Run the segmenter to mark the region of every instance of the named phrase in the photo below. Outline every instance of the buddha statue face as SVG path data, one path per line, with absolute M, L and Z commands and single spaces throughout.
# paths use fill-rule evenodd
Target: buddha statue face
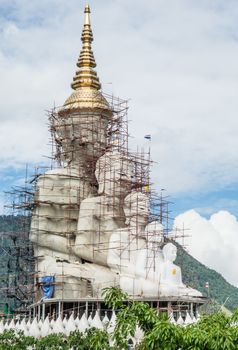
M 172 262 L 172 264 L 175 260 L 177 256 L 177 249 L 175 245 L 171 243 L 167 243 L 163 248 L 162 253 L 163 251 L 164 260 L 167 261 Z
M 141 225 L 139 226 L 145 225 L 148 223 L 149 211 L 149 197 L 144 194 L 140 192 L 132 192 L 125 198 L 124 203 L 124 211 L 126 218 L 126 224 L 131 224 L 133 220 L 135 226 L 136 225 Z
M 163 242 L 164 236 L 164 228 L 162 224 L 157 221 L 152 221 L 146 226 L 145 231 L 145 237 L 147 237 L 147 239 L 157 245 Z
M 130 190 L 133 179 L 133 169 L 129 159 L 123 155 L 118 152 L 114 151 L 112 152 L 106 152 L 103 156 L 99 158 L 96 164 L 96 168 L 95 175 L 98 182 L 98 194 L 101 195 L 101 194 L 118 197 L 124 197 L 129 190 Z
M 108 118 L 96 113 L 91 113 L 91 114 L 80 112 L 82 113 L 76 113 L 63 118 L 59 118 L 55 121 L 53 126 L 55 141 L 59 145 L 60 153 L 60 157 L 63 161 L 76 163 L 80 163 L 81 160 L 87 159 L 92 162 L 96 160 L 102 154 L 105 149 L 107 142 L 106 134 L 107 130 Z

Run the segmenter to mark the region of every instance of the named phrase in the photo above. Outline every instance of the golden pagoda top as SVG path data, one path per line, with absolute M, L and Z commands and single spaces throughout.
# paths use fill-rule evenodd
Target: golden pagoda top
M 93 36 L 91 28 L 90 13 L 90 8 L 87 4 L 84 11 L 84 22 L 82 34 L 81 38 L 82 44 L 82 48 L 78 59 L 77 66 L 79 69 L 77 70 L 72 82 L 71 86 L 74 91 L 69 98 L 65 101 L 64 105 L 60 110 L 60 114 L 67 114 L 72 111 L 73 113 L 77 110 L 88 109 L 97 109 L 111 111 L 108 103 L 102 94 L 100 90 L 101 86 L 99 79 L 95 70 L 96 64 L 93 52 L 91 46 L 93 40 Z
M 93 36 L 91 28 L 90 17 L 90 8 L 87 4 L 84 11 L 84 25 L 81 40 L 83 44 L 77 64 L 77 66 L 79 69 L 76 73 L 73 79 L 71 86 L 74 90 L 76 90 L 81 87 L 90 87 L 98 90 L 102 88 L 96 73 L 93 68 L 95 68 L 96 64 L 93 52 L 91 46 L 93 40 Z

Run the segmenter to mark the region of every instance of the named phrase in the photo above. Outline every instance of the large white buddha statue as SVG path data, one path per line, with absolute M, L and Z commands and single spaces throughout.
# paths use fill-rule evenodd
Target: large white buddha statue
M 108 257 L 107 261 L 111 270 L 119 273 L 120 288 L 129 294 L 134 296 L 138 295 L 155 296 L 158 294 L 158 284 L 159 272 L 158 268 L 162 262 L 161 251 L 158 244 L 162 240 L 161 230 L 162 226 L 155 222 L 148 224 L 149 210 L 149 199 L 147 195 L 140 192 L 132 192 L 125 198 L 124 207 L 126 218 L 127 227 L 116 230 L 111 236 L 109 246 Z M 151 232 L 154 235 L 150 236 Z M 153 226 L 153 232 L 151 230 Z M 155 232 L 155 227 L 157 231 Z
M 127 156 L 116 151 L 109 151 L 99 158 L 96 164 L 96 169 L 95 174 L 98 184 L 98 196 L 94 197 L 89 197 L 82 201 L 80 207 L 76 238 L 73 248 L 75 255 L 82 259 L 102 265 L 107 265 L 107 260 L 109 241 L 111 234 L 117 229 L 125 226 L 125 216 L 123 210 L 123 204 L 125 196 L 130 190 L 133 179 L 133 169 L 131 161 Z
M 149 205 L 149 201 L 148 197 L 140 192 L 131 192 L 125 199 L 123 207 L 126 218 L 126 227 L 117 229 L 111 234 L 110 239 L 107 261 L 108 266 L 113 270 L 120 272 L 122 275 L 127 274 L 134 275 L 135 272 L 138 250 L 142 249 L 147 241 L 143 238 L 145 227 L 148 221 Z
M 202 295 L 200 292 L 184 285 L 182 281 L 182 277 L 181 268 L 174 264 L 177 254 L 177 247 L 171 243 L 167 243 L 163 248 L 163 253 L 164 261 L 161 266 L 160 279 L 159 284 L 160 282 L 159 290 L 161 295 L 166 296 L 188 296 L 201 297 Z
M 144 236 L 146 240 L 146 245 L 139 251 L 137 255 L 136 270 L 136 277 L 141 279 L 141 293 L 147 296 L 158 295 L 158 280 L 159 280 L 161 264 L 163 263 L 163 257 L 161 247 L 164 241 L 164 226 L 157 221 L 152 221 L 154 222 L 149 223 L 145 228 Z
M 173 263 L 176 258 L 177 248 L 171 243 L 166 244 L 162 250 L 161 248 L 164 242 L 163 226 L 155 221 L 147 224 L 149 215 L 148 197 L 140 192 L 133 192 L 125 198 L 124 209 L 127 226 L 117 230 L 112 234 L 110 239 L 107 263 L 111 270 L 119 274 L 119 284 L 121 289 L 130 295 L 137 296 L 151 297 L 166 296 L 188 296 L 200 297 L 201 293 L 191 288 L 185 286 L 182 282 L 181 269 Z
M 34 200 L 36 205 L 32 215 L 30 237 L 35 247 L 35 255 L 39 257 L 38 263 L 39 265 L 42 257 L 53 256 L 55 255 L 68 260 L 70 256 L 70 250 L 71 241 L 75 239 L 72 234 L 75 230 L 75 222 L 78 217 L 78 209 L 79 195 L 82 184 L 77 170 L 72 168 L 63 168 L 49 171 L 39 177 L 37 185 L 37 189 Z

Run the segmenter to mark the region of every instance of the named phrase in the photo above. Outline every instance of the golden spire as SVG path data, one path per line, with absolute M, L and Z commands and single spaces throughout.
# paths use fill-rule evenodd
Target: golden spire
M 83 44 L 77 64 L 79 69 L 76 73 L 73 79 L 73 83 L 71 85 L 74 90 L 61 108 L 59 112 L 61 116 L 66 115 L 72 112 L 74 113 L 89 109 L 92 110 L 103 110 L 105 115 L 111 118 L 112 112 L 111 107 L 105 98 L 102 94 L 100 90 L 101 86 L 99 79 L 95 70 L 96 64 L 92 50 L 91 45 L 93 38 L 90 21 L 90 9 L 88 5 L 85 8 L 84 26 L 81 39 Z
M 82 87 L 87 87 L 98 90 L 102 87 L 98 79 L 96 71 L 92 68 L 96 68 L 96 64 L 93 52 L 91 48 L 91 44 L 93 40 L 93 36 L 91 28 L 90 17 L 90 8 L 87 4 L 84 11 L 84 25 L 82 33 L 81 40 L 83 44 L 77 64 L 77 66 L 79 69 L 76 73 L 73 79 L 71 86 L 75 91 Z

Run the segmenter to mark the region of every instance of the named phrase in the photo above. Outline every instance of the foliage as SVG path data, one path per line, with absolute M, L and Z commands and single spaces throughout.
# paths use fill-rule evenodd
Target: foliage
M 154 309 L 151 309 L 148 304 L 141 302 L 135 302 L 129 299 L 128 303 L 123 302 L 128 298 L 115 289 L 106 289 L 104 292 L 105 297 L 105 302 L 115 306 L 122 305 L 121 309 L 117 315 L 117 323 L 113 335 L 114 349 L 121 350 L 128 348 L 127 342 L 129 338 L 134 336 L 137 324 L 144 332 L 144 337 L 142 342 L 137 346 L 136 350 L 178 350 L 229 350 L 238 349 L 238 326 L 234 323 L 238 321 L 238 310 L 234 311 L 233 315 L 229 317 L 221 313 L 203 316 L 200 321 L 195 324 L 185 327 L 171 324 L 167 318 L 163 314 L 159 317 Z
M 183 337 L 184 343 L 184 349 L 192 349 L 199 350 L 197 349 L 220 350 L 232 350 L 238 348 L 238 337 L 237 339 L 238 326 L 234 327 L 232 324 L 232 318 L 220 313 L 216 313 L 216 314 L 203 317 L 196 325 L 190 326 L 184 329 L 184 333 Z
M 177 258 L 175 263 L 181 267 L 183 278 L 184 283 L 202 292 L 204 296 L 208 296 L 208 291 L 205 287 L 206 282 L 209 282 L 209 296 L 214 300 L 220 304 L 222 304 L 226 301 L 225 305 L 228 309 L 233 310 L 238 307 L 238 288 L 228 283 L 222 276 L 222 275 L 211 269 L 207 267 L 198 261 L 186 252 L 181 246 L 177 244 L 178 252 Z M 229 299 L 226 298 L 229 297 Z
M 84 334 L 78 331 L 74 331 L 76 332 L 71 332 L 68 338 L 68 343 L 69 347 L 75 349 L 73 348 L 77 347 L 77 350 L 85 350 L 87 345 L 87 341 L 85 341 L 85 337 Z
M 56 350 L 60 349 L 63 350 L 67 350 L 69 349 L 68 344 L 68 342 L 66 338 L 63 334 L 51 334 L 47 336 L 35 341 L 35 350 Z
M 72 332 L 71 333 L 68 339 L 68 343 L 69 349 L 82 350 L 108 350 L 110 349 L 108 335 L 106 332 L 95 328 L 90 328 L 92 329 L 87 330 L 84 334 L 78 331 Z
M 29 218 L 24 217 L 26 216 L 17 215 L 19 216 L 9 215 L 0 215 L 0 232 L 18 232 L 24 229 L 25 229 L 26 225 L 30 223 Z
M 108 335 L 106 331 L 103 331 L 98 329 L 92 328 L 93 329 L 89 329 L 86 333 L 85 342 L 86 345 L 85 350 L 106 350 L 110 349 Z
M 30 221 L 30 217 L 20 215 L 16 216 L 12 215 L 2 215 L 0 218 L 0 240 L 1 238 L 0 250 L 0 309 L 2 313 L 21 307 L 27 303 L 32 303 L 29 299 L 29 290 L 25 286 L 33 284 L 33 275 L 31 274 L 34 270 L 33 250 L 27 236 L 27 233 L 29 229 Z M 20 289 L 15 287 L 21 285 Z
M 27 350 L 31 349 L 38 350 L 72 350 L 70 349 L 79 350 L 110 350 L 108 335 L 105 331 L 99 330 L 92 327 L 83 334 L 78 331 L 73 332 L 67 337 L 63 334 L 51 334 L 45 337 L 39 339 L 35 339 L 32 337 L 28 337 L 24 336 L 23 332 L 16 333 L 12 330 L 5 330 L 4 333 L 0 334 L 0 350 Z
M 182 349 L 183 339 L 182 328 L 178 326 L 171 324 L 168 320 L 164 320 L 158 319 L 154 326 L 151 330 L 147 332 L 141 344 L 138 348 L 141 350 L 151 349 L 152 350 L 160 349 L 167 350 L 173 350 Z
M 32 337 L 28 337 L 24 336 L 23 332 L 18 332 L 16 335 L 13 330 L 5 330 L 4 333 L 0 334 L 0 350 L 24 350 L 31 346 L 35 344 L 35 339 Z
M 106 304 L 109 308 L 116 309 L 121 309 L 125 308 L 125 301 L 130 302 L 132 302 L 131 301 L 127 293 L 123 292 L 121 289 L 114 287 L 110 287 L 112 288 L 104 288 L 102 292 L 102 295 Z

